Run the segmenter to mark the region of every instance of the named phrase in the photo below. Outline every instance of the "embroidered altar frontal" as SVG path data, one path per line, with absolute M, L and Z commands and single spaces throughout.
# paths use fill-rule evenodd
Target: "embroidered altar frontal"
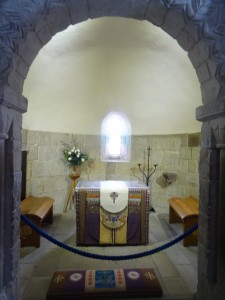
M 143 183 L 135 181 L 80 181 L 77 186 L 73 197 L 76 204 L 76 239 L 77 245 L 133 245 L 148 244 L 149 224 L 149 188 Z
M 157 297 L 162 295 L 162 290 L 158 279 L 153 268 L 147 268 L 145 269 L 123 269 L 101 270 L 82 270 L 60 271 L 54 273 L 47 294 L 46 300 L 61 299 L 59 300 L 74 299 L 108 299 L 117 297 L 121 298 L 126 297 Z

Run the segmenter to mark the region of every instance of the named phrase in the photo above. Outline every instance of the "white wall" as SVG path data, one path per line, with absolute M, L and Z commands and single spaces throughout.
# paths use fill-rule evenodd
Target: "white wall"
M 56 35 L 39 53 L 31 67 L 25 82 L 23 94 L 28 98 L 28 112 L 24 115 L 23 128 L 33 130 L 53 132 L 64 132 L 78 134 L 100 134 L 100 128 L 103 117 L 111 110 L 117 110 L 126 113 L 131 122 L 132 134 L 137 135 L 187 133 L 200 132 L 200 124 L 195 119 L 195 110 L 201 103 L 200 89 L 196 74 L 186 54 L 179 46 L 176 41 L 160 29 L 146 21 L 140 21 L 122 18 L 102 18 L 94 20 L 89 20 L 75 26 L 71 26 L 66 30 Z

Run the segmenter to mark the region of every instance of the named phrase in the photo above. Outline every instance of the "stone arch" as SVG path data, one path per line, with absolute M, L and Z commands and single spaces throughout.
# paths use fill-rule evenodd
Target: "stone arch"
M 201 87 L 203 105 L 196 110 L 196 118 L 203 122 L 202 131 L 202 146 L 200 158 L 200 184 L 199 253 L 199 280 L 198 293 L 199 299 L 221 299 L 225 297 L 225 290 L 223 284 L 225 276 L 224 251 L 225 246 L 222 238 L 225 234 L 223 227 L 223 220 L 225 191 L 222 182 L 225 178 L 225 127 L 224 76 L 225 62 L 223 50 L 224 46 L 225 22 L 225 5 L 223 0 L 178 0 L 125 0 L 121 1 L 105 0 L 43 0 L 39 1 L 13 0 L 6 0 L 1 2 L 0 22 L 0 166 L 0 289 L 0 299 L 19 299 L 18 274 L 19 266 L 19 201 L 21 174 L 20 168 L 21 158 L 19 153 L 21 148 L 21 140 L 20 131 L 22 123 L 22 113 L 27 110 L 27 101 L 22 94 L 24 80 L 34 59 L 38 52 L 51 38 L 54 34 L 65 29 L 69 25 L 78 23 L 85 20 L 107 16 L 117 16 L 142 20 L 146 20 L 160 27 L 175 39 L 188 54 L 198 76 Z M 6 261 L 11 261 L 10 266 L 6 268 Z M 12 226 L 6 228 L 6 224 L 10 224 L 13 219 Z M 6 156 L 6 150 L 11 151 Z

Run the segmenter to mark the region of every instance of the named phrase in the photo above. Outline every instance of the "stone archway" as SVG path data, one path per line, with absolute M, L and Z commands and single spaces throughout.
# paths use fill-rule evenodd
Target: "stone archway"
M 224 260 L 225 246 L 224 237 L 225 233 L 223 217 L 225 210 L 225 189 L 222 182 L 225 178 L 225 132 L 224 69 L 225 61 L 223 52 L 225 29 L 225 3 L 221 0 L 216 1 L 210 0 L 195 1 L 187 0 L 123 0 L 119 1 L 111 0 L 43 0 L 39 1 L 13 0 L 6 0 L 1 2 L 0 21 L 0 164 L 0 299 L 19 299 L 19 233 L 20 213 L 19 208 L 21 173 L 21 141 L 22 113 L 27 110 L 27 101 L 22 95 L 23 84 L 31 64 L 38 52 L 51 38 L 56 33 L 63 30 L 68 26 L 92 18 L 107 16 L 116 16 L 150 21 L 155 25 L 160 27 L 175 39 L 184 50 L 188 52 L 189 57 L 196 71 L 201 85 L 203 105 L 196 110 L 197 119 L 203 122 L 202 131 L 202 146 L 200 158 L 200 196 L 199 241 L 199 274 L 198 295 L 199 299 L 225 299 L 225 289 L 223 284 L 225 277 L 225 265 Z

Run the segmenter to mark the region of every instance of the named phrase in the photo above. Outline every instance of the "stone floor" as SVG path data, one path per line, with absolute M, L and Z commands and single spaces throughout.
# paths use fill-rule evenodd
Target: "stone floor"
M 195 293 L 197 289 L 197 247 L 192 247 L 184 248 L 180 242 L 165 250 L 144 258 L 122 261 L 105 261 L 87 258 L 67 251 L 57 247 L 53 244 L 41 237 L 41 247 L 37 249 L 33 247 L 26 247 L 21 249 L 21 300 L 44 300 L 53 274 L 56 270 L 91 269 L 128 268 L 149 267 L 153 267 L 157 275 L 163 290 L 163 296 L 160 298 L 150 298 L 153 299 L 162 299 L 181 300 L 193 299 Z M 87 252 L 109 255 L 114 255 L 143 252 L 159 246 L 179 235 L 182 231 L 182 226 L 178 224 L 168 225 L 168 215 L 164 215 L 151 212 L 149 226 L 149 239 L 150 241 L 148 246 L 133 246 L 111 247 L 77 247 Z M 54 216 L 54 220 L 52 225 L 45 225 L 43 229 L 55 238 L 70 245 L 75 246 L 75 212 L 70 209 L 65 213 Z

